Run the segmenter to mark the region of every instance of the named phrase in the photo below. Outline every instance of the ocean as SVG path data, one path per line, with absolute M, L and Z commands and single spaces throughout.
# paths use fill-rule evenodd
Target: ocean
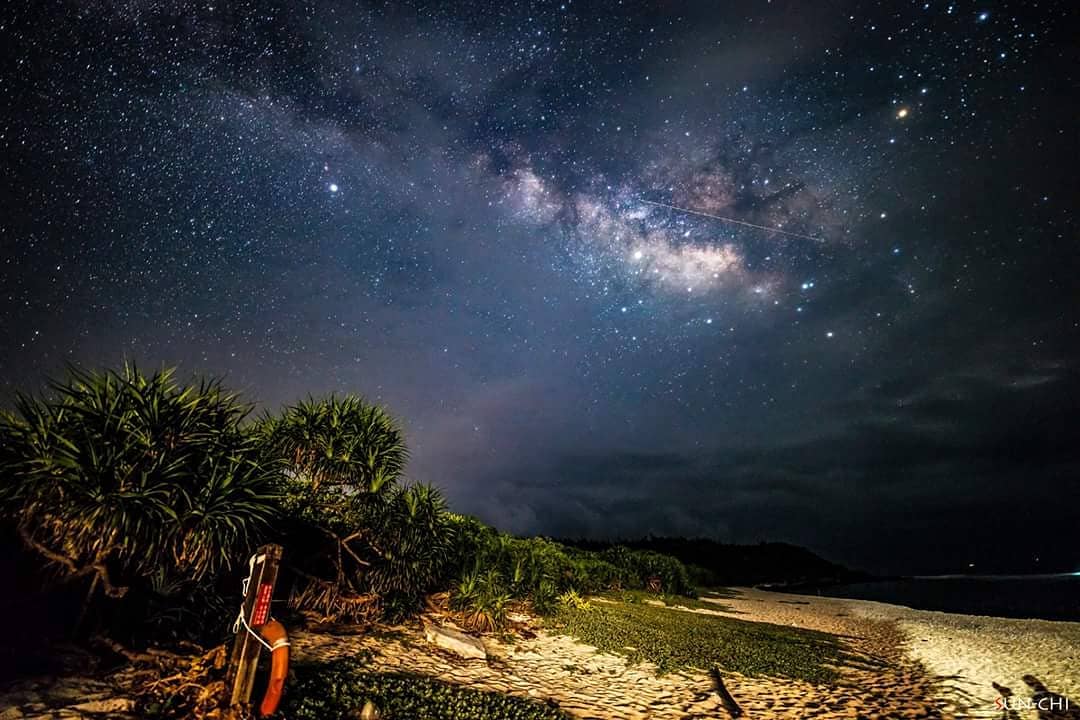
M 1046 575 L 1001 575 L 973 576 L 965 575 L 925 576 L 836 585 L 797 592 L 837 597 L 872 600 L 922 609 L 974 615 L 1080 621 L 1080 573 Z

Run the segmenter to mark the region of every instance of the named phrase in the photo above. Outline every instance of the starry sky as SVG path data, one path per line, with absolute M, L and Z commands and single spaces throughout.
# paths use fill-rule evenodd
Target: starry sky
M 389 407 L 405 426 L 412 453 L 408 476 L 443 488 L 453 506 L 509 531 L 574 536 L 704 535 L 726 541 L 782 540 L 803 544 L 837 561 L 884 572 L 943 571 L 1004 558 L 1036 569 L 1040 562 L 1080 562 L 1073 529 L 1080 520 L 1080 255 L 1077 248 L 1078 59 L 1076 12 L 1069 2 L 652 2 L 418 3 L 409 2 L 84 0 L 11 4 L 0 18 L 0 386 L 5 402 L 68 363 L 178 365 L 183 373 L 221 374 L 263 409 L 330 391 L 358 392 Z

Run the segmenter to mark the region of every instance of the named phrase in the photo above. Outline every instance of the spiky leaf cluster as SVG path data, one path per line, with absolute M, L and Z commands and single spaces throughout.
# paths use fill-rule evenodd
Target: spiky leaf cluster
M 276 471 L 260 461 L 257 443 L 240 425 L 249 410 L 214 379 L 181 385 L 170 369 L 144 374 L 132 365 L 118 371 L 91 372 L 72 368 L 65 378 L 51 382 L 46 394 L 18 396 L 15 411 L 0 419 L 4 448 L 0 456 L 4 480 L 0 490 L 0 509 L 13 519 L 26 544 L 50 562 L 65 579 L 92 575 L 112 595 L 121 595 L 130 581 L 166 568 L 178 577 L 198 580 L 216 571 L 244 553 L 267 527 L 274 512 L 271 498 Z
M 363 620 L 380 611 L 400 614 L 416 607 L 424 592 L 430 591 L 442 578 L 452 550 L 452 531 L 441 495 L 433 488 L 421 485 L 403 487 L 397 484 L 408 457 L 401 429 L 389 413 L 355 395 L 306 400 L 262 421 L 260 431 L 267 454 L 282 461 L 286 468 L 283 488 L 284 506 L 291 521 L 290 541 L 300 565 L 298 583 L 292 595 L 294 605 L 329 618 Z

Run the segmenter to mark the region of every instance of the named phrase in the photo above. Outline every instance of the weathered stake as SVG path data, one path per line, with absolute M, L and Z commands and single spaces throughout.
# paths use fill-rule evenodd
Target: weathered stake
M 273 543 L 260 547 L 256 554 L 243 604 L 243 616 L 252 630 L 268 621 L 275 583 L 282 554 L 282 547 Z M 259 653 L 262 647 L 261 643 L 241 625 L 236 636 L 226 675 L 225 687 L 229 697 L 228 706 L 231 711 L 250 704 Z
M 744 713 L 726 687 L 722 676 L 718 669 L 714 667 L 710 671 L 710 675 L 714 683 L 714 687 L 720 698 L 722 704 L 728 712 L 734 718 L 740 718 Z

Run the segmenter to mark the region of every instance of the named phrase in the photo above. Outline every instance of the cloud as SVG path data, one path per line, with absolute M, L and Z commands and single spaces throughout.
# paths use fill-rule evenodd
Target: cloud
M 928 532 L 935 521 L 967 527 L 974 507 L 1001 511 L 1049 502 L 1058 516 L 1080 516 L 1075 505 L 1061 504 L 1068 497 L 1080 498 L 1080 489 L 1069 478 L 1080 472 L 1080 449 L 1068 434 L 1068 415 L 1080 400 L 1080 374 L 1058 368 L 997 369 L 980 377 L 956 375 L 910 394 L 899 380 L 824 414 L 833 418 L 807 435 L 778 438 L 756 447 L 726 443 L 718 436 L 709 450 L 627 450 L 603 444 L 588 451 L 568 446 L 547 446 L 547 460 L 514 477 L 498 496 L 511 510 L 518 531 L 606 537 L 646 533 L 708 536 L 728 541 L 749 542 L 769 538 L 810 544 L 846 562 L 868 562 L 871 555 L 852 541 L 869 527 L 919 526 Z M 958 538 L 935 535 L 909 539 L 911 547 L 931 554 L 935 545 L 943 564 L 967 547 Z M 1020 482 L 1034 466 L 1040 468 L 1038 482 Z M 987 554 L 1002 550 L 1004 539 L 985 544 Z M 1045 530 L 1048 542 L 1060 537 L 1058 530 Z M 883 539 L 878 552 L 895 544 Z M 1036 384 L 1015 379 L 1038 377 Z

